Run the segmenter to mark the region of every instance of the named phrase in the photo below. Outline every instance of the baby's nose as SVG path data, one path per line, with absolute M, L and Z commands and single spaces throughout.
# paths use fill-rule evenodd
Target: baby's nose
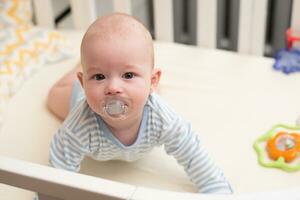
M 109 80 L 105 89 L 105 94 L 108 95 L 120 94 L 122 91 L 121 82 L 119 80 L 115 79 L 110 79 L 112 80 Z

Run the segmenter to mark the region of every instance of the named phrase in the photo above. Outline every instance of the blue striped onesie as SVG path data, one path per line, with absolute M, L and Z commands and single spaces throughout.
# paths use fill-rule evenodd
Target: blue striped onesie
M 80 164 L 84 156 L 89 156 L 94 159 L 103 161 L 116 159 L 128 161 L 133 161 L 142 157 L 156 146 L 164 145 L 166 153 L 175 157 L 178 163 L 183 166 L 190 179 L 197 187 L 199 192 L 204 193 L 209 193 L 230 194 L 233 192 L 230 185 L 224 177 L 222 172 L 214 163 L 207 153 L 200 144 L 198 137 L 193 131 L 190 124 L 185 121 L 178 115 L 156 94 L 152 92 L 149 96 L 143 112 L 143 116 L 136 141 L 132 145 L 128 146 L 123 145 L 110 131 L 100 116 L 91 110 L 86 102 L 85 97 L 81 99 L 65 120 L 52 139 L 50 151 L 50 164 L 55 167 L 77 172 L 80 170 Z

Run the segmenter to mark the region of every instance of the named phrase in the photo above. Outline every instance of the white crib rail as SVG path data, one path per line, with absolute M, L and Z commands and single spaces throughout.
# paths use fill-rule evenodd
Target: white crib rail
M 267 8 L 267 0 L 240 0 L 239 26 L 238 35 L 238 52 L 243 53 L 259 55 L 263 55 L 264 51 L 265 35 L 266 28 Z
M 296 31 L 294 32 L 300 33 L 300 11 L 299 13 L 300 7 L 300 0 L 293 0 L 292 16 L 291 21 L 291 26 L 292 30 Z M 296 47 L 300 48 L 300 42 L 298 42 L 294 44 Z
M 116 12 L 121 12 L 125 13 L 130 14 L 132 13 L 132 9 L 131 0 L 121 0 L 123 1 L 118 0 L 114 0 L 112 1 L 113 5 L 113 11 Z
M 211 200 L 224 199 L 228 200 L 235 199 L 244 199 L 243 196 L 217 195 L 207 195 L 203 194 L 166 191 L 144 188 L 132 185 L 125 184 L 85 175 L 71 172 L 41 165 L 2 156 L 0 156 L 0 183 L 2 183 L 21 188 L 33 191 L 38 192 L 42 200 L 60 200 L 64 199 L 69 200 L 93 200 L 97 199 L 106 200 L 138 200 L 167 199 L 180 200 L 184 199 L 189 200 Z
M 19 160 L 0 156 L 0 183 L 6 184 L 25 189 L 37 192 L 47 197 L 46 200 L 59 200 L 63 199 L 78 200 L 89 200 L 102 199 L 106 200 L 129 199 L 136 189 L 136 186 L 129 185 L 93 177 L 54 168 Z
M 238 52 L 242 53 L 259 55 L 263 55 L 264 51 L 267 11 L 267 0 L 240 0 L 238 37 Z M 216 48 L 216 43 L 217 8 L 217 0 L 197 0 L 197 45 L 203 47 L 212 48 Z M 174 42 L 173 0 L 153 0 L 154 6 L 154 22 L 155 36 L 156 40 Z M 73 20 L 76 29 L 86 29 L 90 23 L 96 19 L 95 4 L 95 0 L 70 0 L 73 14 Z M 38 25 L 53 27 L 54 26 L 53 13 L 51 5 L 51 0 L 33 0 L 36 12 L 36 16 Z M 132 0 L 113 0 L 106 3 L 112 3 L 113 11 L 122 12 L 130 14 L 132 13 Z M 300 12 L 298 12 L 300 5 L 300 0 L 294 0 L 293 5 L 291 23 L 292 28 L 299 31 L 300 27 Z
M 216 31 L 217 9 L 217 0 L 197 0 L 197 7 L 198 10 L 197 15 L 197 45 L 203 47 L 216 48 Z M 174 35 L 173 6 L 173 0 L 163 0 L 165 1 L 158 0 L 154 0 L 154 18 L 155 36 L 156 40 L 172 42 L 174 41 Z
M 296 31 L 299 32 L 300 32 L 300 0 L 293 0 L 292 16 L 291 23 L 291 28 Z
M 215 48 L 216 48 L 217 22 L 217 0 L 198 0 L 197 3 L 197 45 L 202 47 Z
M 71 5 L 73 17 L 74 27 L 77 29 L 86 29 L 96 18 L 97 17 L 95 8 L 96 8 L 95 4 L 95 0 L 69 0 Z M 33 0 L 36 21 L 38 26 L 53 28 L 55 19 L 53 11 L 52 1 L 50 0 Z
M 71 6 L 72 7 L 73 19 L 74 25 L 76 29 L 86 29 L 96 18 L 97 17 L 96 12 L 95 0 L 70 0 Z
M 154 20 L 155 34 L 156 40 L 160 40 L 164 41 L 173 42 L 174 40 L 174 36 L 173 29 L 174 31 L 173 24 L 174 24 L 173 19 L 173 1 L 171 0 L 163 0 L 165 1 L 158 0 L 154 0 L 153 3 L 154 3 L 153 8 L 154 6 Z
M 50 0 L 33 0 L 34 12 L 36 20 L 36 23 L 40 26 L 48 27 L 50 28 L 54 28 L 54 15 L 52 5 Z
M 125 184 L 85 175 L 71 172 L 41 165 L 2 156 L 0 156 L 0 183 L 6 184 L 17 187 L 37 192 L 41 195 L 42 199 L 40 200 L 60 200 L 64 199 L 69 200 L 93 200 L 97 199 L 106 200 L 150 200 L 154 199 L 191 200 L 246 200 L 282 199 L 297 200 L 300 198 L 300 188 L 293 188 L 286 190 L 271 192 L 258 193 L 239 195 L 240 194 L 231 195 L 203 194 L 178 192 L 150 189 L 132 185 Z

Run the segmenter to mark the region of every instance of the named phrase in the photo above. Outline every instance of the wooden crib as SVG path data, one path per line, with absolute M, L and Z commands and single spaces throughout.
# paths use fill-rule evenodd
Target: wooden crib
M 52 168 L 47 166 L 49 143 L 54 132 L 61 122 L 53 117 L 45 107 L 45 99 L 49 88 L 62 74 L 72 68 L 79 60 L 79 46 L 84 30 L 97 17 L 94 0 L 70 0 L 74 23 L 76 30 L 62 31 L 78 51 L 74 57 L 54 64 L 49 64 L 25 82 L 23 86 L 10 100 L 6 118 L 0 133 L 0 199 L 31 199 L 35 194 L 29 191 L 39 192 L 48 200 L 71 199 L 138 199 L 142 200 L 153 199 L 268 199 L 300 199 L 299 173 L 290 174 L 276 169 L 263 168 L 257 162 L 257 158 L 252 146 L 255 139 L 265 133 L 276 123 L 293 123 L 299 114 L 300 97 L 297 93 L 300 83 L 300 74 L 288 76 L 272 70 L 273 59 L 263 57 L 267 0 L 240 0 L 240 6 L 238 40 L 238 52 L 230 52 L 216 49 L 216 24 L 217 0 L 197 0 L 197 47 L 174 43 L 172 0 L 154 0 L 155 49 L 156 65 L 162 67 L 163 71 L 160 93 L 181 114 L 193 123 L 209 151 L 224 171 L 226 176 L 232 184 L 235 191 L 235 195 L 213 195 L 197 194 L 182 169 L 178 167 L 175 161 L 167 157 L 161 149 L 156 150 L 143 160 L 132 164 L 125 164 L 121 162 L 111 162 L 101 165 L 91 160 L 84 160 L 83 173 L 74 173 Z M 54 16 L 50 0 L 34 0 L 33 3 L 37 26 L 54 29 Z M 295 30 L 300 30 L 300 0 L 294 0 L 291 27 Z M 113 11 L 131 13 L 131 0 L 112 0 Z M 117 169 L 126 174 L 116 173 Z M 121 177 L 114 177 L 115 173 Z M 103 171 L 100 175 L 97 170 Z

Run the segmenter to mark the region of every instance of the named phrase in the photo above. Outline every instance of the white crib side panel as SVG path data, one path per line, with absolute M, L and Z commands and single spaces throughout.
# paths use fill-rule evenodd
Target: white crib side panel
M 172 42 L 174 41 L 174 34 L 173 15 L 173 1 L 171 0 L 153 0 L 154 18 L 154 22 L 155 36 L 156 40 L 158 40 Z
M 2 156 L 0 156 L 0 183 L 6 184 L 44 194 L 52 200 L 66 199 L 79 200 L 92 200 L 96 199 L 113 200 L 129 199 L 136 190 L 136 186 L 129 185 L 98 178 L 77 173 L 74 173 L 54 168 L 28 162 Z
M 238 41 L 238 53 L 244 53 L 258 55 L 263 55 L 264 51 L 265 33 L 266 29 L 267 5 L 267 0 L 241 0 L 240 3 L 239 18 Z
M 96 13 L 96 9 L 95 0 L 70 0 L 72 10 L 74 25 L 76 29 L 81 29 L 85 30 L 97 17 Z
M 115 12 L 119 12 L 126 13 L 130 15 L 132 12 L 132 4 L 131 0 L 115 0 L 111 1 L 113 2 L 113 11 Z
M 53 7 L 51 1 L 52 0 L 33 0 L 33 4 L 36 21 L 38 26 L 48 27 L 50 28 L 54 28 L 54 18 Z
M 216 35 L 217 27 L 217 0 L 198 0 L 197 3 L 197 45 L 202 47 L 215 48 L 216 48 L 216 44 L 217 34 Z

